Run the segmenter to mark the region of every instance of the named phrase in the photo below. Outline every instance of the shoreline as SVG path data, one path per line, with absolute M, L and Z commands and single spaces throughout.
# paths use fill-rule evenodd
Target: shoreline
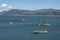
M 60 17 L 60 15 L 0 15 L 1 16 L 51 16 Z

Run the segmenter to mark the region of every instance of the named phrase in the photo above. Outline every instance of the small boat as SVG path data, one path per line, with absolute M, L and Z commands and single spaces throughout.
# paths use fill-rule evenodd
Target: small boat
M 23 22 L 27 22 L 29 20 L 26 20 L 25 18 L 21 20 Z
M 33 30 L 33 34 L 44 34 L 49 32 L 46 30 L 41 30 L 40 26 L 42 25 L 39 23 L 39 15 L 38 17 L 38 30 L 34 31 Z M 49 24 L 44 24 L 47 25 Z
M 10 24 L 13 24 L 11 21 Z
M 37 30 L 32 32 L 35 34 L 44 34 L 49 32 L 46 30 Z
M 50 26 L 52 24 L 47 23 L 47 22 L 46 18 L 45 18 L 41 25 L 42 26 Z M 45 20 L 46 20 L 46 21 L 45 22 Z
M 20 21 L 26 22 L 25 21 L 27 20 L 25 18 Z
M 46 23 L 42 24 L 40 25 L 42 26 L 50 26 L 50 24 Z

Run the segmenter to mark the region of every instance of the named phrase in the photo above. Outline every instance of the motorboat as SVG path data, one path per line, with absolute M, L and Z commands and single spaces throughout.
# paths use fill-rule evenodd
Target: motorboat
M 22 22 L 27 22 L 29 20 L 26 20 L 25 18 L 20 21 Z

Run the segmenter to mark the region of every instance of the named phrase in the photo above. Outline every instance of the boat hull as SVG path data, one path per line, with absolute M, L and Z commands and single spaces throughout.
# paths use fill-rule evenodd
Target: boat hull
M 50 26 L 50 24 L 41 24 L 41 26 Z
M 46 31 L 34 31 L 33 34 L 45 34 L 49 32 Z

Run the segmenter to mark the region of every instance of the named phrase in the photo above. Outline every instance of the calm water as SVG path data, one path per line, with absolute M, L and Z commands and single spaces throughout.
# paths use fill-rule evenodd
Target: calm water
M 32 34 L 32 32 L 38 29 L 38 26 L 35 24 L 39 23 L 36 21 L 38 21 L 38 17 L 36 16 L 0 16 L 0 40 L 60 40 L 60 17 L 46 16 L 40 16 L 40 23 L 42 24 L 43 21 L 47 21 L 46 22 L 51 24 L 51 25 L 47 27 L 43 26 L 41 26 L 41 29 L 46 30 L 48 30 L 48 33 L 46 34 Z M 21 22 L 20 20 L 24 18 L 25 18 L 30 21 L 27 22 Z M 10 24 L 11 21 L 13 24 Z

